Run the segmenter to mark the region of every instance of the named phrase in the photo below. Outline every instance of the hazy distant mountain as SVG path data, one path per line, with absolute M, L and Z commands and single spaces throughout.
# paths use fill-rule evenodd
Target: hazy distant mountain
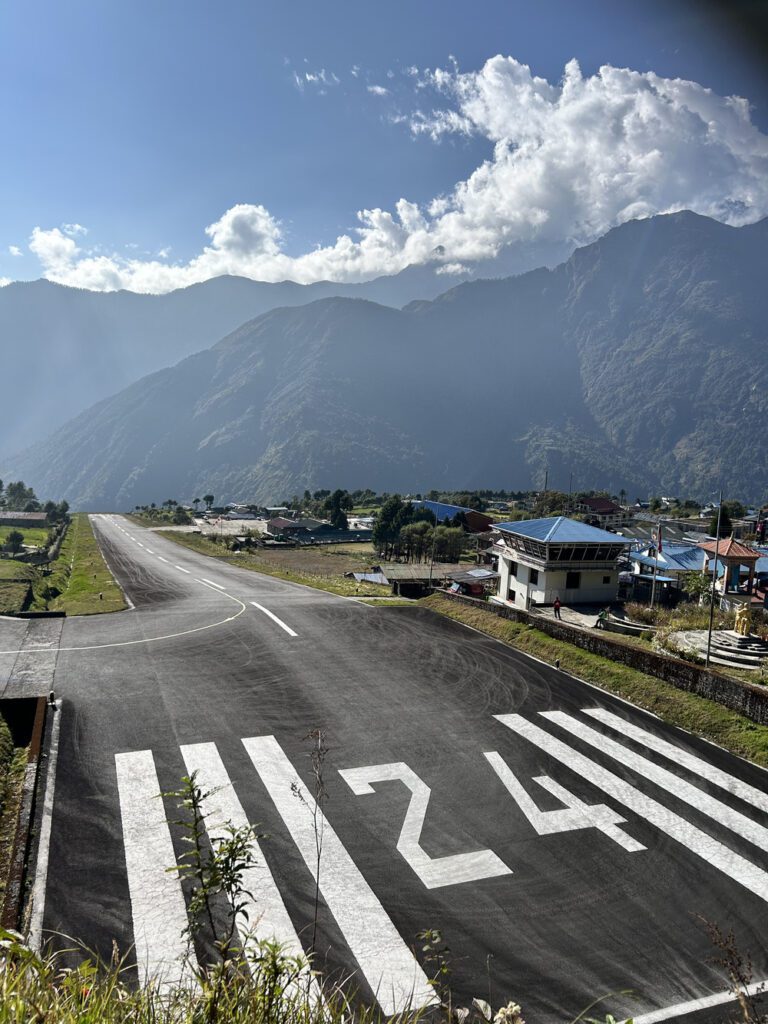
M 360 297 L 399 307 L 417 298 L 432 298 L 456 284 L 456 277 L 439 273 L 439 261 L 363 284 L 344 285 L 325 282 L 304 286 L 291 282 L 272 284 L 225 276 L 160 296 L 125 292 L 102 293 L 65 287 L 45 281 L 19 282 L 0 289 L 0 336 L 6 371 L 13 370 L 18 386 L 4 389 L 0 433 L 0 455 L 15 451 L 39 439 L 93 402 L 112 394 L 150 372 L 171 365 L 184 357 L 211 345 L 241 324 L 275 307 L 299 305 L 328 296 Z
M 631 497 L 657 492 L 705 497 L 722 484 L 727 494 L 748 499 L 765 498 L 768 491 L 768 307 L 765 296 L 765 268 L 768 263 L 768 221 L 736 229 L 688 212 L 623 225 L 553 270 L 537 270 L 515 278 L 465 283 L 431 301 L 417 301 L 401 311 L 365 301 L 334 298 L 270 312 L 244 325 L 211 348 L 136 383 L 77 417 L 44 443 L 1 465 L 5 475 L 21 476 L 41 492 L 89 508 L 122 508 L 171 496 L 186 500 L 210 490 L 218 499 L 279 500 L 306 487 L 370 487 L 392 491 L 452 487 L 540 485 L 548 468 L 550 486 L 566 488 L 572 471 L 575 488 L 625 488 Z

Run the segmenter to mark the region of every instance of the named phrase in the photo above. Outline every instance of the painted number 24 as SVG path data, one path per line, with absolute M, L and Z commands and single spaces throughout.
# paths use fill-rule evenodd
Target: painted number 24
M 488 849 L 441 857 L 432 857 L 421 847 L 420 840 L 431 792 L 426 784 L 404 761 L 340 770 L 340 774 L 356 795 L 374 794 L 372 783 L 400 781 L 411 791 L 411 797 L 396 848 L 425 886 L 430 889 L 510 874 L 512 870 L 494 853 Z M 596 828 L 629 852 L 645 849 L 617 826 L 626 820 L 604 804 L 588 805 L 546 775 L 536 778 L 536 783 L 555 796 L 564 806 L 562 810 L 543 811 L 539 809 L 498 753 L 486 753 L 485 757 L 539 836 L 587 828 Z

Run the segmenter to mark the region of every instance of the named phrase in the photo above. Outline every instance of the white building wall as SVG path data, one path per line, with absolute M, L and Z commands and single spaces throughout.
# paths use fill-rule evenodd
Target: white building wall
M 566 585 L 568 571 L 560 569 L 544 570 L 525 564 L 512 555 L 504 554 L 499 561 L 500 582 L 497 597 L 519 608 L 525 609 L 532 603 L 536 605 L 551 605 L 557 596 L 565 605 L 580 604 L 607 604 L 616 600 L 618 592 L 618 569 L 596 569 L 592 568 L 576 569 L 580 573 L 579 588 L 568 589 Z M 510 574 L 510 565 L 517 562 L 516 576 Z M 536 582 L 531 582 L 532 571 L 539 573 Z M 510 591 L 514 593 L 513 601 Z

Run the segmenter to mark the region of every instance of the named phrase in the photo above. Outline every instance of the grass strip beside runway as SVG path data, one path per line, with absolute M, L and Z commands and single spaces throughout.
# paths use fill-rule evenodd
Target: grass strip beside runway
M 27 760 L 27 747 L 15 747 L 10 729 L 4 718 L 0 715 L 0 903 L 2 903 L 11 859 Z
M 665 722 L 683 728 L 757 764 L 768 767 L 768 727 L 759 724 L 717 703 L 679 689 L 658 679 L 608 659 L 555 639 L 525 624 L 504 619 L 484 609 L 459 604 L 439 595 L 433 595 L 418 604 L 472 627 L 513 647 L 553 665 L 558 659 L 562 670 L 597 686 L 657 715 Z
M 256 571 L 276 578 L 304 585 L 343 596 L 382 596 L 382 587 L 375 584 L 358 583 L 352 578 L 345 578 L 344 571 L 363 571 L 370 566 L 371 557 L 368 551 L 349 556 L 348 545 L 343 545 L 344 551 L 325 550 L 310 546 L 303 548 L 293 548 L 275 552 L 258 549 L 235 552 L 228 549 L 224 543 L 217 542 L 201 535 L 167 530 L 160 535 L 180 545 L 240 568 Z M 328 562 L 327 572 L 309 571 L 309 563 L 316 569 L 322 562 Z
M 103 558 L 87 514 L 79 513 L 74 515 L 61 548 L 53 573 L 48 579 L 49 586 L 54 587 L 61 593 L 47 604 L 50 610 L 63 610 L 68 615 L 83 615 L 123 610 L 127 607 L 123 594 L 113 577 Z

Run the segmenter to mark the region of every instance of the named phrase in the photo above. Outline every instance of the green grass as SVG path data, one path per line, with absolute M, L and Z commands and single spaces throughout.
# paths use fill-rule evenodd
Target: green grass
M 333 551 L 338 546 L 297 548 L 280 551 L 263 551 L 257 548 L 252 551 L 232 552 L 223 545 L 198 534 L 167 531 L 163 533 L 163 537 L 183 546 L 235 566 L 344 596 L 382 596 L 383 588 L 375 584 L 358 583 L 352 578 L 346 578 L 343 573 L 350 570 L 347 563 L 354 564 L 356 570 L 370 564 L 370 545 L 338 545 L 343 551 Z
M 0 615 L 13 615 L 23 610 L 29 602 L 30 590 L 30 583 L 23 581 L 10 581 L 0 580 Z
M 0 904 L 4 894 L 12 854 L 27 759 L 27 747 L 15 748 L 10 730 L 4 718 L 0 715 Z
M 36 573 L 35 568 L 28 563 L 17 561 L 13 559 L 0 559 L 0 581 L 19 581 L 21 580 L 31 582 L 36 578 Z
M 77 513 L 73 518 L 64 540 L 53 572 L 46 582 L 49 587 L 55 587 L 60 594 L 48 602 L 49 609 L 65 611 L 67 615 L 84 615 L 122 610 L 127 607 L 123 594 L 105 563 L 86 513 Z
M 35 546 L 45 546 L 49 532 L 48 528 L 32 527 L 22 527 L 2 526 L 0 529 L 0 546 L 4 545 L 10 532 L 15 531 L 20 532 L 24 538 L 24 544 Z
M 432 595 L 418 603 L 463 623 L 551 664 L 559 660 L 561 669 L 652 712 L 669 724 L 684 728 L 764 767 L 768 767 L 768 728 L 717 703 L 679 689 L 654 677 L 555 639 L 525 624 L 504 619 L 484 609 L 461 604 L 441 595 Z

